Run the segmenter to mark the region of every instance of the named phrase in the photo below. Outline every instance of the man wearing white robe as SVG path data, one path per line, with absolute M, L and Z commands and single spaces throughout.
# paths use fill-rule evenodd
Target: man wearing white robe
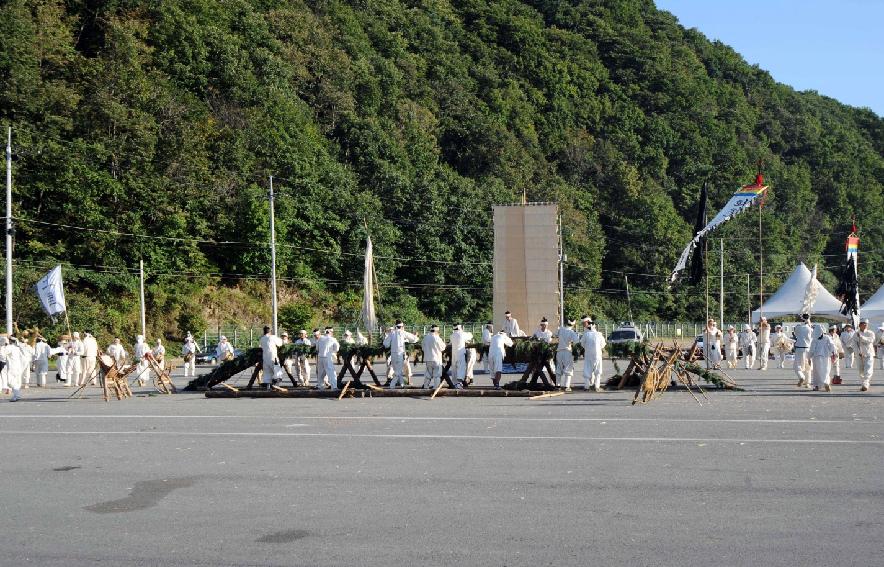
M 463 382 L 466 375 L 466 344 L 473 340 L 473 334 L 463 330 L 462 324 L 458 323 L 455 326 L 450 338 L 451 350 L 451 371 L 455 388 L 459 389 L 463 387 Z
M 390 357 L 394 372 L 394 376 L 389 386 L 390 389 L 395 389 L 401 385 L 405 385 L 405 378 L 404 374 L 407 355 L 406 344 L 418 342 L 418 337 L 404 330 L 404 323 L 398 319 L 395 324 L 395 328 L 393 332 L 387 335 L 384 340 L 384 347 L 390 349 Z
M 809 349 L 813 338 L 813 329 L 810 323 L 810 318 L 808 314 L 802 314 L 802 323 L 797 325 L 793 331 L 795 338 L 795 344 L 794 371 L 799 379 L 797 387 L 810 388 L 810 367 L 812 363 L 809 353 Z
M 275 376 L 275 367 L 278 363 L 278 349 L 283 343 L 281 339 L 274 334 L 268 325 L 263 328 L 264 333 L 259 342 L 262 352 L 262 384 L 269 390 L 274 382 Z
M 497 334 L 492 337 L 489 346 L 488 357 L 491 370 L 493 374 L 493 384 L 495 389 L 501 389 L 500 382 L 502 375 L 502 368 L 506 353 L 506 347 L 512 347 L 514 343 L 511 338 L 507 335 L 505 330 L 501 329 Z
M 874 368 L 875 348 L 875 343 L 876 339 L 875 334 L 869 327 L 869 323 L 868 319 L 864 319 L 859 323 L 859 328 L 852 339 L 852 345 L 858 357 L 857 364 L 861 386 L 861 391 L 865 392 L 869 390 Z
M 571 383 L 573 375 L 574 363 L 574 358 L 572 348 L 574 344 L 579 341 L 580 337 L 573 329 L 575 322 L 574 320 L 568 320 L 566 324 L 558 329 L 557 333 L 558 341 L 556 356 L 556 375 L 558 386 L 567 392 L 571 392 Z
M 823 325 L 817 324 L 814 328 L 813 337 L 809 353 L 813 361 L 812 374 L 812 386 L 814 391 L 824 390 L 828 392 L 831 391 L 830 380 L 830 376 L 831 368 L 836 356 L 836 347 L 832 338 L 824 329 Z
M 337 376 L 335 371 L 334 362 L 335 357 L 340 348 L 339 342 L 333 335 L 334 330 L 333 327 L 326 327 L 325 332 L 316 343 L 317 357 L 317 388 L 327 387 L 333 390 L 338 390 L 338 385 Z
M 435 388 L 440 384 L 443 366 L 443 352 L 445 348 L 445 343 L 439 335 L 439 329 L 438 325 L 433 325 L 430 330 L 424 337 L 422 343 L 423 358 L 426 366 L 423 388 Z
M 758 329 L 757 341 L 759 362 L 759 369 L 765 371 L 767 370 L 770 352 L 771 342 L 771 328 L 766 317 L 761 317 Z
M 601 391 L 600 382 L 603 370 L 603 352 L 606 345 L 606 341 L 604 335 L 596 330 L 595 324 L 590 318 L 585 316 L 582 319 L 584 331 L 580 337 L 580 343 L 584 350 L 585 358 L 583 370 L 584 386 L 584 390 L 589 390 L 591 383 L 595 392 Z

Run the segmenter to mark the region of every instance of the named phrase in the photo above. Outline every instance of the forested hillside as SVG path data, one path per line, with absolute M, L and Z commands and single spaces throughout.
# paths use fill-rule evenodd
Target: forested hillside
M 215 321 L 266 321 L 268 265 L 268 175 L 274 175 L 284 320 L 354 320 L 358 311 L 366 225 L 375 243 L 384 317 L 397 313 L 411 320 L 487 318 L 491 301 L 491 205 L 519 200 L 557 201 L 563 209 L 567 252 L 566 293 L 569 311 L 615 317 L 625 315 L 623 271 L 630 274 L 635 316 L 700 318 L 704 315 L 702 287 L 683 285 L 667 291 L 665 279 L 690 236 L 700 188 L 708 180 L 713 214 L 739 185 L 751 182 L 760 159 L 771 187 L 763 213 L 766 288 L 771 292 L 800 259 L 832 268 L 820 277 L 832 286 L 852 214 L 861 228 L 861 287 L 868 293 L 884 282 L 884 121 L 869 110 L 852 108 L 817 94 L 794 92 L 720 42 L 711 42 L 647 0 L 522 1 L 508 0 L 316 0 L 7 0 L 0 11 L 0 125 L 15 129 L 16 302 L 19 325 L 48 324 L 29 288 L 55 262 L 65 263 L 72 323 L 132 335 L 137 322 L 137 264 L 146 261 L 149 317 L 154 332 L 173 336 Z M 732 221 L 720 234 L 726 238 L 727 311 L 737 317 L 746 310 L 746 275 L 757 288 L 758 210 Z M 710 247 L 710 275 L 718 276 L 717 240 Z M 770 32 L 759 15 L 759 42 Z

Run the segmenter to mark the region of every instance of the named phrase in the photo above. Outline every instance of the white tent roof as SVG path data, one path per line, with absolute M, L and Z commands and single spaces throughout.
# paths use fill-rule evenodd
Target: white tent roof
M 759 321 L 762 315 L 769 318 L 773 317 L 794 316 L 800 315 L 803 309 L 803 302 L 807 286 L 811 279 L 812 275 L 810 271 L 803 263 L 799 263 L 795 270 L 777 291 L 765 302 L 761 308 L 752 312 L 752 323 Z M 847 321 L 850 319 L 840 314 L 841 302 L 819 283 L 817 295 L 812 314 L 822 317 L 843 321 Z
M 880 319 L 884 323 L 884 284 L 872 297 L 871 297 L 864 303 L 860 309 L 860 317 L 870 319 L 870 323 L 874 324 L 876 319 Z

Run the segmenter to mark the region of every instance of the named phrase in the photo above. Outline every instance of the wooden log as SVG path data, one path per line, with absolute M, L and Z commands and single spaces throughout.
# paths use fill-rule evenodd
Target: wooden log
M 440 384 L 436 387 L 430 399 L 434 399 L 437 395 L 441 389 L 444 383 L 444 381 L 440 380 Z
M 551 393 L 546 393 L 529 397 L 528 399 L 531 400 L 545 399 L 548 398 L 561 396 L 565 394 L 565 392 L 549 392 Z
M 344 397 L 349 389 L 352 382 L 353 381 L 349 381 L 343 386 L 345 387 L 341 390 L 340 394 L 337 399 L 340 400 Z

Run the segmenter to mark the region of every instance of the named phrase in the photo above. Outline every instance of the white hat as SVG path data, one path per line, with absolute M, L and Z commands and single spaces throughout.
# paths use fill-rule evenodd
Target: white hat
M 345 330 L 343 334 L 343 336 L 352 336 L 352 334 L 350 330 Z
M 743 327 L 743 331 L 750 331 L 751 329 L 750 325 L 748 324 L 744 324 Z
M 79 338 L 80 336 L 79 332 L 73 332 L 73 338 Z

